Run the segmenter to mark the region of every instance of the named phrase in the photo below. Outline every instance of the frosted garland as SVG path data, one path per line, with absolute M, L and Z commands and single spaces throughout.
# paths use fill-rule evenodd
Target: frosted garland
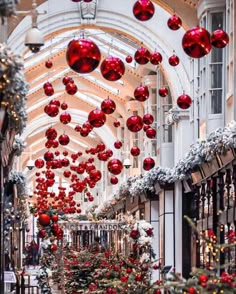
M 108 209 L 110 208 L 120 200 L 129 196 L 135 197 L 144 194 L 148 191 L 152 192 L 155 191 L 155 184 L 157 183 L 164 184 L 177 182 L 191 177 L 191 173 L 195 167 L 204 163 L 212 161 L 216 155 L 224 155 L 229 150 L 236 147 L 236 122 L 232 121 L 226 128 L 219 128 L 214 132 L 209 135 L 206 141 L 198 142 L 190 147 L 190 150 L 186 154 L 184 158 L 178 162 L 174 168 L 166 168 L 158 167 L 154 168 L 145 174 L 140 176 L 130 177 L 128 178 L 127 182 L 121 185 L 117 193 L 109 200 L 105 202 L 92 211 L 97 215 L 105 214 Z
M 20 156 L 23 151 L 24 151 L 26 147 L 26 143 L 23 138 L 22 138 L 18 135 L 16 135 L 14 139 L 13 146 L 14 154 L 18 156 Z
M 15 14 L 15 4 L 19 3 L 18 2 L 17 0 L 0 0 L 0 16 L 3 17 L 9 17 Z
M 18 197 L 22 197 L 26 195 L 26 176 L 22 173 L 24 172 L 14 171 L 14 170 L 10 172 L 9 177 L 9 181 L 10 181 L 16 184 L 17 188 Z

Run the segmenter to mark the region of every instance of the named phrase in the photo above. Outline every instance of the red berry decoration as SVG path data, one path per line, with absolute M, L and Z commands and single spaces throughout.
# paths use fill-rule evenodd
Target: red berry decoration
M 153 123 L 154 119 L 153 115 L 148 113 L 146 114 L 144 114 L 143 119 L 143 123 L 147 125 L 149 125 Z
M 77 86 L 75 86 L 77 85 L 73 83 L 75 82 L 70 82 L 66 84 L 66 89 L 65 87 L 66 92 L 70 95 L 72 95 L 76 94 L 76 93 L 78 90 Z
M 211 43 L 214 47 L 219 48 L 223 48 L 227 45 L 229 41 L 229 37 L 227 33 L 223 30 L 222 29 L 218 29 L 214 31 L 211 36 Z
M 48 60 L 45 62 L 45 67 L 50 69 L 50 67 L 51 69 L 53 65 L 52 61 Z
M 49 225 L 50 223 L 50 216 L 47 214 L 40 214 L 38 218 L 38 221 L 40 225 L 45 226 Z
M 153 158 L 149 157 L 147 159 L 146 157 L 143 161 L 143 169 L 147 171 L 151 170 L 155 165 L 155 162 Z
M 177 66 L 178 65 L 180 61 L 178 56 L 174 54 L 173 55 L 169 57 L 168 61 L 171 66 Z
M 60 117 L 60 122 L 64 124 L 66 124 L 70 123 L 71 119 L 71 115 L 67 112 L 65 112 L 61 114 Z
M 159 52 L 155 51 L 155 52 L 151 54 L 150 61 L 151 64 L 156 65 L 160 64 L 162 61 L 162 56 Z
M 118 128 L 120 126 L 120 122 L 118 121 L 116 121 L 113 123 L 114 127 Z
M 122 146 L 122 142 L 118 140 L 115 142 L 114 141 L 114 146 L 116 149 L 120 149 Z
M 116 185 L 118 182 L 118 178 L 116 176 L 112 176 L 110 179 L 110 183 L 113 185 Z
M 187 109 L 191 106 L 192 102 L 192 100 L 190 96 L 186 94 L 183 94 L 177 98 L 177 105 L 182 109 Z
M 68 108 L 68 104 L 64 102 L 61 104 L 61 109 L 64 110 L 66 110 Z
M 150 127 L 150 129 L 149 127 L 146 131 L 146 135 L 148 138 L 153 139 L 156 137 L 156 130 L 155 129 Z
M 124 74 L 125 72 L 125 68 L 124 64 L 121 59 L 117 57 L 110 56 L 103 60 L 103 61 L 100 68 L 102 76 L 107 80 L 110 81 L 116 81 L 120 79 Z
M 143 121 L 141 117 L 137 115 L 132 115 L 134 116 L 129 117 L 126 122 L 126 125 L 128 129 L 132 132 L 137 132 L 141 130 L 143 126 Z
M 133 57 L 129 55 L 128 55 L 125 60 L 126 60 L 127 63 L 131 63 L 133 61 Z
M 159 88 L 158 92 L 161 97 L 165 97 L 168 96 L 168 89 L 165 87 L 161 87 L 163 88 Z
M 96 69 L 101 59 L 101 55 L 100 51 L 98 47 L 93 41 L 86 39 L 81 39 L 77 40 L 72 40 L 68 45 L 66 56 L 67 62 L 70 68 L 74 70 L 74 71 L 78 73 L 83 74 L 89 73 Z
M 58 140 L 61 145 L 64 145 L 62 146 L 68 145 L 68 144 L 70 141 L 70 139 L 68 135 L 64 134 L 63 134 L 59 136 Z
M 140 149 L 136 146 L 135 146 L 131 148 L 130 152 L 132 156 L 138 156 L 140 153 Z
M 201 27 L 194 27 L 187 31 L 184 35 L 182 41 L 182 46 L 184 50 L 187 55 L 193 58 L 200 58 L 206 55 L 210 52 L 212 46 L 211 45 L 211 40 L 209 32 L 205 29 Z
M 105 123 L 106 121 L 106 117 L 103 111 L 97 108 L 97 109 L 91 111 L 88 116 L 88 120 L 91 125 L 96 128 L 102 127 Z
M 148 86 L 144 85 L 140 85 L 142 86 L 139 86 L 135 89 L 134 94 L 135 99 L 141 102 L 142 102 L 146 101 L 149 97 L 149 93 Z
M 151 57 L 151 54 L 148 49 L 144 48 L 145 47 L 140 47 L 135 53 L 134 58 L 137 63 L 143 65 L 143 64 L 147 64 L 149 61 Z
M 102 101 L 101 106 L 101 110 L 106 114 L 111 114 L 115 111 L 116 107 L 116 105 L 114 101 L 108 97 L 108 98 Z
M 34 163 L 36 168 L 42 168 L 44 165 L 44 160 L 42 159 L 36 159 Z
M 141 21 L 146 21 L 152 18 L 154 14 L 155 10 L 155 8 L 153 4 L 150 0 L 140 0 L 136 1 L 133 7 L 133 13 L 136 18 L 137 19 Z
M 177 30 L 181 27 L 182 23 L 182 21 L 180 17 L 174 14 L 175 15 L 173 15 L 168 19 L 167 23 L 168 27 L 172 30 Z
M 115 175 L 116 175 L 120 174 L 123 168 L 123 166 L 122 162 L 118 159 L 111 159 L 108 163 L 107 165 L 109 172 Z

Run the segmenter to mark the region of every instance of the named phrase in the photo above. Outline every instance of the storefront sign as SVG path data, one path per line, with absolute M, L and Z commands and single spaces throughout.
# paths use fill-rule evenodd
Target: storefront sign
M 95 222 L 85 221 L 81 221 L 79 222 L 72 222 L 74 223 L 69 222 L 65 224 L 65 226 L 67 229 L 80 231 L 97 231 L 101 230 L 108 231 L 119 231 L 123 230 L 124 223 L 120 222 Z

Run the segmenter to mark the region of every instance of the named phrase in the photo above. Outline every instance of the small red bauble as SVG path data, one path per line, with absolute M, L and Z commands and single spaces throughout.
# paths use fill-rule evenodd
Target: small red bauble
M 150 0 L 140 0 L 136 1 L 133 7 L 133 13 L 136 18 L 137 19 L 141 21 L 146 21 L 152 18 L 154 14 L 155 10 L 155 8 L 153 4 Z
M 200 283 L 206 283 L 208 280 L 208 276 L 207 276 L 203 274 L 199 276 L 198 279 Z
M 183 94 L 177 98 L 177 105 L 182 109 L 187 109 L 191 106 L 192 102 L 192 100 L 190 96 L 186 94 Z
M 223 30 L 222 29 L 218 29 L 214 31 L 211 36 L 211 43 L 214 47 L 219 48 L 223 48 L 227 45 L 229 41 L 229 37 L 227 33 Z
M 76 93 L 78 90 L 77 85 L 76 87 L 76 83 L 75 85 L 73 81 L 73 83 L 71 82 L 70 82 L 66 84 L 66 89 L 65 87 L 66 92 L 70 95 L 72 95 L 76 94 Z
M 168 89 L 165 87 L 161 87 L 163 88 L 159 88 L 158 92 L 161 97 L 166 97 L 168 94 Z
M 49 161 L 53 160 L 54 156 L 54 154 L 52 152 L 48 151 L 44 154 L 44 159 L 45 161 Z
M 189 288 L 188 289 L 188 293 L 191 294 L 196 294 L 197 293 L 195 289 L 196 288 L 191 287 Z
M 135 146 L 131 148 L 130 152 L 132 156 L 138 156 L 140 153 L 140 149 L 137 147 Z
M 106 147 L 104 143 L 100 142 L 102 143 L 98 143 L 97 145 L 97 149 L 99 152 L 104 151 Z
M 113 185 L 116 185 L 118 182 L 118 178 L 116 176 L 112 176 L 110 179 L 110 183 Z
M 152 127 L 149 125 L 144 125 L 143 128 L 144 132 L 145 132 L 150 128 Z
M 35 162 L 36 163 L 34 163 L 36 168 L 42 168 L 44 165 L 44 160 L 42 159 L 36 159 Z
M 62 239 L 63 237 L 64 232 L 63 231 L 60 227 L 57 231 L 57 236 L 56 234 L 57 239 Z
M 137 63 L 143 65 L 143 64 L 147 64 L 149 61 L 151 57 L 151 54 L 148 49 L 144 48 L 145 47 L 140 47 L 135 53 L 134 58 Z
M 112 99 L 108 98 L 104 100 L 103 100 L 101 104 L 101 110 L 106 114 L 111 114 L 115 111 L 116 107 L 116 105 L 114 101 Z
M 44 90 L 44 92 L 46 96 L 52 96 L 54 94 L 54 90 L 53 87 L 47 86 L 49 87 L 45 87 Z
M 147 125 L 149 125 L 153 123 L 154 119 L 153 115 L 148 113 L 146 114 L 144 114 L 143 119 L 143 123 Z
M 142 282 L 142 275 L 143 274 L 140 273 L 136 274 L 135 280 L 140 282 L 141 280 Z
M 115 128 L 116 126 L 116 128 L 120 126 L 120 122 L 119 121 L 115 121 L 113 124 Z
M 60 107 L 60 101 L 57 99 L 52 99 L 49 103 L 49 105 L 55 105 L 59 107 Z
M 57 222 L 58 220 L 58 215 L 57 214 L 53 214 L 51 217 L 52 222 Z
M 131 63 L 133 60 L 132 56 L 129 55 L 125 57 L 127 58 L 125 59 L 127 63 Z
M 107 149 L 106 151 L 106 155 L 109 157 L 113 156 L 113 151 L 111 149 Z
M 127 128 L 132 132 L 137 132 L 141 130 L 143 126 L 143 121 L 141 117 L 137 115 L 132 115 L 134 116 L 129 117 L 126 122 Z
M 94 200 L 94 198 L 95 197 L 92 196 L 88 197 L 88 200 L 91 202 L 95 201 Z
M 71 115 L 67 112 L 65 112 L 61 114 L 60 117 L 60 122 L 64 124 L 66 124 L 70 123 L 71 119 Z
M 62 81 L 64 85 L 65 85 L 70 82 L 73 83 L 74 82 L 72 78 L 68 76 L 65 76 Z
M 53 171 L 49 170 L 48 169 L 45 173 L 46 178 L 49 179 L 54 179 L 55 177 L 55 175 Z
M 47 214 L 40 214 L 38 218 L 38 221 L 40 225 L 45 226 L 49 225 L 50 223 L 50 216 Z
M 90 121 L 85 121 L 87 122 L 83 123 L 82 127 L 85 128 L 87 128 L 89 132 L 93 130 L 93 126 L 88 122 Z
M 64 102 L 61 104 L 61 109 L 64 110 L 66 110 L 68 108 L 68 104 Z
M 57 131 L 53 128 L 51 127 L 48 129 L 47 130 L 45 134 L 45 136 L 46 136 L 48 140 L 52 140 L 56 139 L 57 135 Z
M 143 169 L 147 171 L 148 171 L 154 167 L 155 166 L 155 162 L 153 158 L 149 157 L 147 159 L 146 157 L 143 161 Z
M 112 159 L 108 162 L 107 166 L 109 171 L 110 172 L 115 175 L 116 175 L 120 174 L 123 168 L 123 166 L 122 162 L 118 159 Z
M 53 65 L 52 61 L 48 60 L 45 62 L 45 67 L 50 69 L 50 67 L 51 69 Z
M 146 131 L 146 135 L 148 138 L 153 139 L 156 137 L 156 130 L 155 129 L 150 127 L 150 129 L 149 127 Z
M 64 146 L 68 144 L 70 141 L 70 139 L 68 135 L 64 134 L 63 134 L 59 136 L 58 140 L 60 144 Z
M 51 117 L 56 117 L 58 115 L 59 111 L 59 107 L 53 104 L 48 104 L 50 105 L 46 105 L 44 109 L 44 112 Z
M 44 89 L 48 87 L 52 87 L 52 84 L 49 82 L 45 82 L 43 85 L 43 87 Z
M 110 81 L 116 81 L 120 79 L 124 74 L 125 72 L 125 68 L 124 64 L 121 59 L 117 57 L 110 56 L 103 60 L 103 61 L 100 68 L 102 76 L 107 80 Z
M 206 55 L 210 52 L 212 46 L 211 45 L 210 35 L 208 31 L 206 29 L 199 27 L 194 27 L 187 31 L 184 35 L 182 41 L 182 46 L 184 50 L 187 55 L 193 58 L 200 58 Z
M 122 146 L 122 142 L 118 140 L 115 142 L 114 141 L 114 146 L 116 149 L 120 149 Z
M 93 41 L 86 39 L 81 39 L 77 40 L 72 40 L 68 45 L 67 51 L 66 53 L 66 57 L 68 65 L 76 72 L 82 74 L 84 74 L 89 73 L 96 69 L 97 65 L 98 66 L 101 59 L 101 55 L 100 51 L 98 47 Z
M 97 109 L 91 111 L 88 116 L 88 120 L 91 125 L 96 128 L 102 127 L 105 123 L 106 121 L 106 117 L 103 111 L 97 108 Z
M 51 243 L 51 251 L 53 251 L 53 252 L 57 250 L 57 246 L 54 242 L 52 245 Z
M 156 65 L 160 64 L 162 61 L 162 56 L 159 52 L 155 51 L 155 52 L 151 54 L 150 61 L 151 64 Z
M 182 21 L 180 17 L 174 14 L 175 15 L 173 15 L 168 19 L 167 23 L 168 27 L 172 30 L 177 30 L 181 27 L 182 23 Z
M 171 66 L 177 66 L 178 65 L 180 61 L 178 56 L 174 54 L 173 55 L 169 57 L 168 61 Z
M 86 128 L 81 128 L 80 131 L 80 135 L 83 137 L 87 137 L 89 134 L 89 130 Z
M 146 101 L 149 97 L 149 93 L 148 86 L 144 85 L 140 85 L 142 86 L 139 86 L 135 89 L 134 94 L 135 99 L 141 102 L 142 102 Z
M 39 230 L 38 235 L 39 238 L 43 238 L 46 237 L 47 233 L 48 232 L 44 229 L 40 229 L 42 230 Z
M 69 178 L 71 175 L 71 171 L 67 170 L 66 169 L 63 173 L 64 177 Z

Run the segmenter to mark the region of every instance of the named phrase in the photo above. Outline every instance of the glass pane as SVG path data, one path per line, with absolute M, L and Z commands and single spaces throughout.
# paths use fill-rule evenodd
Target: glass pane
M 211 68 L 211 87 L 212 89 L 217 88 L 222 88 L 222 64 L 212 64 L 210 68 Z
M 212 90 L 211 93 L 211 113 L 214 114 L 222 113 L 222 90 Z

